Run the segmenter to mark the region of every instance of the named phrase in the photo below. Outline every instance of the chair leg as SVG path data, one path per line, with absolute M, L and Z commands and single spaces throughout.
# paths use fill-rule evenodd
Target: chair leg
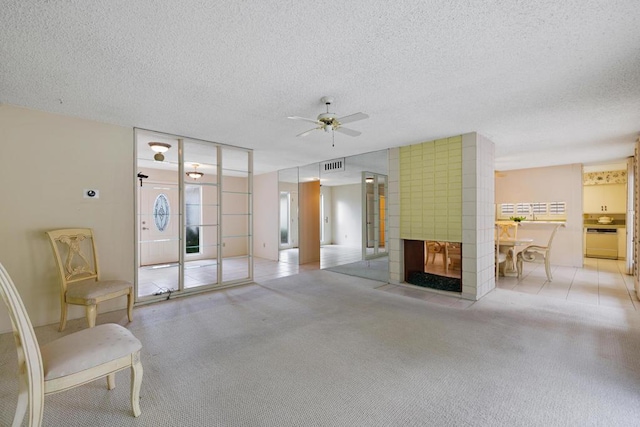
M 12 426 L 21 426 L 28 406 L 28 397 L 29 397 L 27 380 L 26 373 L 19 374 L 19 392 L 17 405 Z
M 141 386 L 143 374 L 143 370 L 142 365 L 140 359 L 140 353 L 138 352 L 132 355 L 131 378 L 131 395 L 132 409 L 135 417 L 138 417 L 141 413 L 139 402 L 139 397 Z
M 39 427 L 42 425 L 43 411 L 43 401 L 44 395 L 42 392 L 42 387 L 39 394 L 37 390 L 32 390 L 30 402 L 30 394 L 28 381 L 26 372 L 19 374 L 19 392 L 17 405 L 12 426 L 17 427 L 21 426 L 28 407 L 29 410 L 29 427 Z
M 129 322 L 132 322 L 133 319 L 132 314 L 134 302 L 134 299 L 133 288 L 127 296 L 127 314 Z
M 116 385 L 115 380 L 115 373 L 110 373 L 112 374 L 107 375 L 107 386 L 108 390 L 112 390 L 114 389 Z
M 552 276 L 550 266 L 550 258 L 545 253 L 545 270 L 548 280 L 548 281 L 552 281 Z
M 522 254 L 523 253 L 519 252 L 516 257 L 516 264 L 517 272 L 517 276 L 519 279 L 522 275 L 523 269 L 523 261 Z
M 97 312 L 97 306 L 95 305 L 87 305 L 86 308 L 86 316 L 88 321 L 89 327 L 90 328 L 91 328 L 95 327 Z
M 59 331 L 60 332 L 64 331 L 66 327 L 67 316 L 68 304 L 64 301 L 61 306 L 61 313 Z

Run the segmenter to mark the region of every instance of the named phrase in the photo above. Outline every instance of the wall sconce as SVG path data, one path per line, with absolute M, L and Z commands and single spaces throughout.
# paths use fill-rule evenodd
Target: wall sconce
M 154 160 L 157 161 L 162 162 L 165 158 L 163 154 L 171 148 L 171 145 L 166 143 L 156 142 L 149 142 L 149 145 L 154 152 L 157 152 L 154 156 Z
M 195 180 L 202 177 L 204 174 L 201 172 L 197 171 L 197 166 L 198 168 L 199 164 L 193 164 L 194 170 L 194 171 L 185 172 L 187 173 L 185 174 L 189 177 L 194 179 Z

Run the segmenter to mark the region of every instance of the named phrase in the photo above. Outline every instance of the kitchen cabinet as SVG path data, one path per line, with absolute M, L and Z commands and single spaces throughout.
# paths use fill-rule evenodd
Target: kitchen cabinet
M 618 259 L 626 259 L 626 228 L 619 228 L 618 230 L 617 228 L 618 244 Z
M 583 187 L 583 212 L 596 214 L 599 213 L 626 213 L 626 184 L 603 184 L 599 185 L 591 185 Z

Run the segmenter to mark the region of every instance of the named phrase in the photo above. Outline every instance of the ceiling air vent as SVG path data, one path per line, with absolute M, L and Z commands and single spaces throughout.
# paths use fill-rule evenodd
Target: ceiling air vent
M 337 159 L 321 162 L 320 166 L 321 170 L 321 173 L 327 173 L 343 171 L 345 170 L 345 165 L 344 158 L 340 158 L 342 159 Z

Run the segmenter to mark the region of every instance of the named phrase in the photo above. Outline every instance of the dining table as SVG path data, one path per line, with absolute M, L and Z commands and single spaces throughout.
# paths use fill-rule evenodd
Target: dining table
M 514 239 L 500 239 L 495 242 L 497 246 L 496 250 L 506 251 L 506 259 L 503 274 L 506 276 L 517 276 L 517 270 L 515 261 L 516 255 L 518 251 L 518 247 L 524 247 L 533 243 L 533 239 L 529 238 L 516 238 Z

